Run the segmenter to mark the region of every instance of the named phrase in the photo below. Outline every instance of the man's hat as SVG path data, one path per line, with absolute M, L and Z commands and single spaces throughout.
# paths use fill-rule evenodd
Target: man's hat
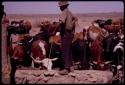
M 58 2 L 59 6 L 69 5 L 68 1 L 60 1 Z

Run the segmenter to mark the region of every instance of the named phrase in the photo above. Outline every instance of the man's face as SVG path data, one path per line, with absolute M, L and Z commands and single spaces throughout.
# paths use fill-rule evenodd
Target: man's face
M 63 11 L 64 9 L 64 7 L 62 6 L 60 6 L 60 10 Z
M 67 8 L 68 5 L 63 5 L 65 6 L 60 6 L 60 10 L 62 11 Z

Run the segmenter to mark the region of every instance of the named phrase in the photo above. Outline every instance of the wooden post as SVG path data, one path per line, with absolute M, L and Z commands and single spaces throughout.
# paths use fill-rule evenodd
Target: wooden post
M 10 84 L 10 68 L 11 70 L 10 64 L 10 60 L 7 54 L 7 27 L 8 23 L 4 23 L 2 22 L 3 20 L 6 16 L 3 15 L 3 17 L 1 21 L 1 36 L 2 34 L 1 46 L 2 50 L 1 48 L 2 52 L 0 53 L 2 53 L 1 57 L 2 69 L 2 83 L 5 84 Z

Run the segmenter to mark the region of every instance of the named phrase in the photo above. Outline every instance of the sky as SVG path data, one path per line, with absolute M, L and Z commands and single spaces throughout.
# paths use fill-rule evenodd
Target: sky
M 26 1 L 17 1 L 19 2 L 13 1 L 5 1 L 7 2 L 3 2 L 5 12 L 8 14 L 57 14 L 61 12 L 58 5 L 58 1 L 28 1 L 30 2 Z M 124 6 L 123 2 L 119 1 L 71 1 L 69 2 L 70 6 L 69 4 L 69 9 L 74 13 L 100 13 L 104 12 L 102 13 L 113 12 L 124 12 Z

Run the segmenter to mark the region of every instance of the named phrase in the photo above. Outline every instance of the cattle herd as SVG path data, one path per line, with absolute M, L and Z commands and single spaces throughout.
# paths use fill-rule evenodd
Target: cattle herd
M 112 71 L 114 75 L 117 74 L 118 68 L 124 71 L 124 26 L 123 19 L 119 19 L 115 21 L 111 19 L 104 20 L 98 19 L 94 21 L 93 21 L 91 25 L 87 28 L 83 27 L 83 31 L 78 33 L 74 33 L 74 39 L 73 39 L 71 48 L 72 52 L 72 60 L 74 64 L 74 69 L 83 70 L 87 70 L 91 69 L 96 70 L 108 70 Z M 63 60 L 61 56 L 61 38 L 59 35 L 55 35 L 57 31 L 60 27 L 60 23 L 56 22 L 51 23 L 48 21 L 41 22 L 40 26 L 40 30 L 37 35 L 31 36 L 30 36 L 29 32 L 32 28 L 30 21 L 21 20 L 19 21 L 11 21 L 11 22 L 7 27 L 7 53 L 11 60 L 11 64 L 12 68 L 19 68 L 22 66 L 29 67 L 31 66 L 37 68 L 44 69 L 48 69 L 49 64 L 47 65 L 44 64 L 48 62 L 42 62 L 46 59 L 52 59 L 55 61 L 51 61 L 52 67 L 49 68 L 51 70 L 50 68 L 59 68 L 60 70 L 64 68 L 64 65 Z M 16 41 L 14 41 L 13 37 L 16 37 Z M 55 60 L 53 59 L 56 58 Z M 114 69 L 109 69 L 112 68 Z

